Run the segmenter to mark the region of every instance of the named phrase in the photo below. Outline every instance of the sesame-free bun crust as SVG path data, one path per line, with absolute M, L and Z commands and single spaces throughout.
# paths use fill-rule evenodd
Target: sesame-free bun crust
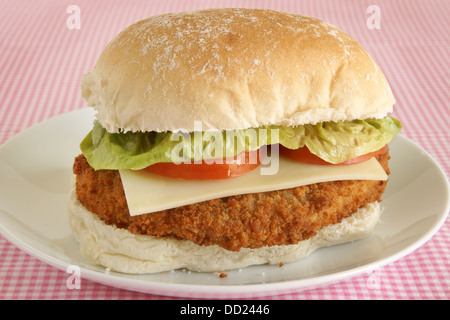
M 126 131 L 194 131 L 194 121 L 202 121 L 202 130 L 213 129 L 219 130 L 252 128 L 268 125 L 282 125 L 291 126 L 310 123 L 383 117 L 390 112 L 395 101 L 385 77 L 368 53 L 352 38 L 335 27 L 320 20 L 295 14 L 259 9 L 209 9 L 188 12 L 165 14 L 148 18 L 129 26 L 107 45 L 92 71 L 84 75 L 82 81 L 82 95 L 97 112 L 97 119 L 109 132 Z
M 378 222 L 381 212 L 379 202 L 369 203 L 351 216 L 344 219 L 338 224 L 330 225 L 318 231 L 316 236 L 292 245 L 268 246 L 255 249 L 243 248 L 239 251 L 229 251 L 217 245 L 201 246 L 187 240 L 181 240 L 170 237 L 157 237 L 133 234 L 127 230 L 106 224 L 96 215 L 87 210 L 77 198 L 74 185 L 69 200 L 69 224 L 80 246 L 80 253 L 91 263 L 103 266 L 108 270 L 126 273 L 140 274 L 160 272 L 183 268 L 194 271 L 205 272 L 214 272 L 246 267 L 253 265 L 286 263 L 296 261 L 307 256 L 314 251 L 320 248 L 348 242 L 362 238 L 371 233 Z

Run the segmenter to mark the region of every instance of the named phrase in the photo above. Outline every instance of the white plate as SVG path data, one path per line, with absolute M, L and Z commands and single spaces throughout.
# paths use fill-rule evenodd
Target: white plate
M 71 183 L 73 158 L 79 154 L 79 144 L 91 128 L 94 117 L 93 110 L 86 108 L 53 118 L 24 131 L 0 147 L 0 231 L 5 238 L 29 254 L 65 272 L 68 266 L 75 265 L 80 268 L 82 278 L 112 286 L 141 292 L 190 298 L 245 298 L 286 293 L 329 284 L 376 268 L 394 261 L 408 254 L 422 245 L 433 236 L 444 222 L 449 211 L 450 201 L 448 180 L 438 164 L 421 148 L 400 134 L 390 144 L 391 159 L 390 164 L 392 173 L 382 203 L 385 208 L 379 223 L 371 236 L 355 242 L 318 250 L 303 260 L 281 266 L 256 266 L 227 272 L 228 277 L 222 279 L 215 273 L 195 273 L 181 270 L 147 275 L 129 275 L 106 271 L 100 267 L 89 264 L 79 255 L 77 243 L 70 230 L 67 220 L 67 201 Z

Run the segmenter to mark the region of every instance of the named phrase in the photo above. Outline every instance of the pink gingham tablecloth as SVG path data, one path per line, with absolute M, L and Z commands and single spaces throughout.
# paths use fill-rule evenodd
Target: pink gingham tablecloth
M 44 120 L 86 106 L 80 95 L 80 75 L 89 71 L 106 44 L 125 27 L 139 20 L 155 14 L 211 7 L 252 7 L 269 8 L 312 16 L 328 21 L 351 35 L 364 46 L 381 67 L 389 81 L 398 102 L 393 116 L 401 120 L 404 127 L 402 133 L 420 145 L 434 157 L 448 176 L 450 171 L 449 88 L 450 0 L 387 1 L 383 0 L 360 1 L 356 0 L 337 1 L 331 0 L 205 1 L 160 1 L 48 0 L 44 1 L 20 0 L 10 1 L 0 0 L 0 145 L 27 128 Z M 286 294 L 265 297 L 269 299 L 448 299 L 450 295 L 450 223 L 447 219 L 443 226 L 426 244 L 400 260 L 375 270 L 378 281 L 378 286 L 368 285 L 373 273 L 358 275 L 328 286 Z M 124 290 L 84 280 L 79 290 L 69 290 L 67 284 L 68 274 L 31 257 L 0 236 L 0 299 L 171 299 L 166 297 Z M 380 19 L 379 29 L 368 26 L 371 4 L 379 7 Z M 68 21 L 73 5 L 80 9 L 80 21 Z

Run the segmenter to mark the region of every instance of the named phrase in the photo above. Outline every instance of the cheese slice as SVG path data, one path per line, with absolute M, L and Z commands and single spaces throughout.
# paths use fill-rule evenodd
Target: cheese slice
M 213 199 L 234 195 L 279 190 L 328 181 L 349 180 L 387 180 L 388 176 L 377 160 L 374 158 L 358 164 L 328 166 L 320 165 L 304 164 L 280 157 L 278 170 L 276 174 L 268 175 L 261 174 L 260 167 L 242 176 L 223 180 L 184 180 L 168 178 L 142 170 L 119 170 L 131 216 L 145 214 Z

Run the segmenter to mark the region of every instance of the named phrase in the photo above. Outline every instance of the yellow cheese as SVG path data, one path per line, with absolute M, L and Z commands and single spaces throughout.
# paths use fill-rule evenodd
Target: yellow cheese
M 239 177 L 222 180 L 182 180 L 164 177 L 141 170 L 137 171 L 129 170 L 120 170 L 121 177 L 129 209 L 131 216 L 154 212 L 213 199 L 240 194 L 263 192 L 290 188 L 322 182 L 342 180 L 386 180 L 388 176 L 375 158 L 358 164 L 338 166 L 331 166 L 304 164 L 280 157 L 278 170 L 276 174 L 267 175 L 261 174 L 260 167 L 251 172 Z

